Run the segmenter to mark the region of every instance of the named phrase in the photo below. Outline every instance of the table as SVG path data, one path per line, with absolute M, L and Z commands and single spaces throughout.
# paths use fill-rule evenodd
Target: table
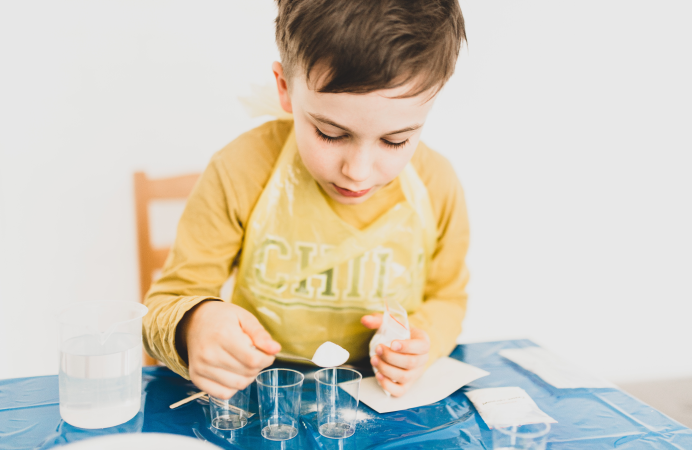
M 459 345 L 450 356 L 486 370 L 492 374 L 468 385 L 438 403 L 409 410 L 380 415 L 362 403 L 359 407 L 356 435 L 341 441 L 326 439 L 317 434 L 314 381 L 309 377 L 314 370 L 306 366 L 282 364 L 276 366 L 296 368 L 307 374 L 303 389 L 302 425 L 299 436 L 283 444 L 265 440 L 260 435 L 258 414 L 242 430 L 221 432 L 210 427 L 208 407 L 200 402 L 193 402 L 172 411 L 168 406 L 196 391 L 192 384 L 164 367 L 144 367 L 143 372 L 142 410 L 132 420 L 120 426 L 101 430 L 82 430 L 63 422 L 59 416 L 58 395 L 58 376 L 50 376 L 0 380 L 0 449 L 47 449 L 86 438 L 115 433 L 162 432 L 196 437 L 227 449 L 447 449 L 451 448 L 492 449 L 490 431 L 463 392 L 469 390 L 488 387 L 519 386 L 528 392 L 542 410 L 559 422 L 551 428 L 548 447 L 552 450 L 583 449 L 692 449 L 692 431 L 618 389 L 558 389 L 499 355 L 499 350 L 537 345 L 527 339 Z M 256 389 L 250 410 L 257 413 Z M 363 369 L 364 377 L 373 374 L 369 369 Z

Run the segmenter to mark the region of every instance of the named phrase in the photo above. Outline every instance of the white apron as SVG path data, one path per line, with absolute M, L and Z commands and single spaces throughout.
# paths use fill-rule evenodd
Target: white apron
M 395 299 L 411 313 L 416 311 L 422 302 L 427 269 L 436 241 L 436 226 L 427 190 L 410 163 L 405 168 L 398 178 L 406 200 L 397 204 L 364 229 L 360 230 L 342 220 L 330 207 L 323 192 L 304 166 L 298 152 L 293 130 L 283 148 L 267 184 L 250 216 L 246 226 L 239 267 L 232 302 L 250 311 L 289 354 L 311 358 L 318 346 L 328 340 L 346 348 L 351 354 L 351 362 L 368 356 L 368 343 L 374 332 L 364 327 L 360 322 L 362 315 L 383 311 L 383 300 Z

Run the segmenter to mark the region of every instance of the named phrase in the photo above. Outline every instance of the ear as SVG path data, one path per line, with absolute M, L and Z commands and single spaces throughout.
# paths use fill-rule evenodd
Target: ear
M 280 103 L 284 111 L 292 114 L 292 107 L 288 85 L 287 81 L 284 75 L 283 67 L 281 63 L 275 61 L 272 65 L 272 69 L 276 80 Z

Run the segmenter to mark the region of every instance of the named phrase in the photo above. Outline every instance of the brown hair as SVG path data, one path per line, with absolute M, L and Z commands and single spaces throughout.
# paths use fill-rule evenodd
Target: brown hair
M 457 0 L 277 0 L 276 39 L 287 79 L 294 75 L 296 69 L 303 71 L 309 81 L 312 70 L 317 68 L 320 85 L 318 92 L 329 93 L 366 93 L 381 89 L 394 88 L 413 82 L 414 86 L 404 97 L 412 97 L 435 87 L 438 92 L 453 73 L 462 42 L 466 40 L 463 17 Z

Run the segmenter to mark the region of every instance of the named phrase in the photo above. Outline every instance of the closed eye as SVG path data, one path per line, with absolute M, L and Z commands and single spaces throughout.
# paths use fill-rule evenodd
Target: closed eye
M 347 135 L 343 135 L 335 137 L 324 134 L 319 128 L 315 127 L 315 130 L 318 137 L 323 140 L 329 143 L 334 143 L 343 140 L 349 136 Z
M 315 127 L 315 131 L 318 137 L 322 140 L 328 143 L 336 143 L 344 140 L 348 138 L 348 134 L 337 136 L 331 136 L 326 134 L 322 132 L 319 128 Z M 405 146 L 409 141 L 409 139 L 399 142 L 394 142 L 384 139 L 380 139 L 386 146 L 395 150 L 399 149 Z
M 399 149 L 405 146 L 409 141 L 409 139 L 396 143 L 383 139 L 382 138 L 382 142 L 383 142 L 389 147 L 393 149 Z

